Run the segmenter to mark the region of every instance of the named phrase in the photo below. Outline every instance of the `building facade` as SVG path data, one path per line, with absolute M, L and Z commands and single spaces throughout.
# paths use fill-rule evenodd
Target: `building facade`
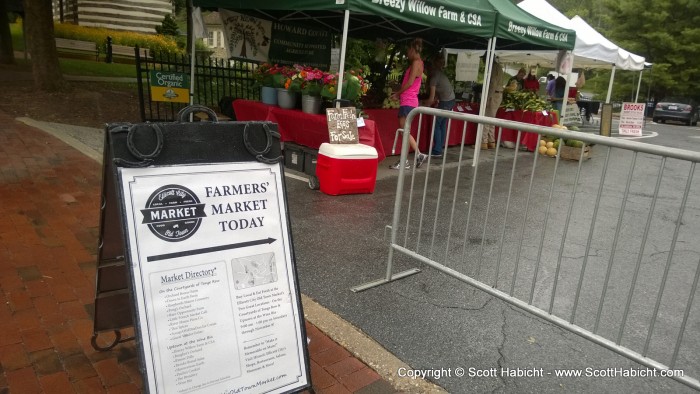
M 223 25 L 221 21 L 220 14 L 217 12 L 212 12 L 208 13 L 203 13 L 203 19 L 207 32 L 207 37 L 203 41 L 212 52 L 212 57 L 225 59 L 228 58 L 228 53 L 225 42 Z
M 63 16 L 63 22 L 77 24 L 81 26 L 98 27 L 143 33 L 155 33 L 155 27 L 161 25 L 165 15 L 173 13 L 173 6 L 170 0 L 52 0 L 54 9 L 54 20 L 60 20 Z

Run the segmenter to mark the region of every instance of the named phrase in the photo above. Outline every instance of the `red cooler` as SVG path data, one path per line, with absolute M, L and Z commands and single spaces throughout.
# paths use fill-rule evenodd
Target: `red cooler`
M 322 143 L 319 149 L 316 172 L 320 185 L 320 190 L 325 193 L 331 195 L 373 193 L 375 186 L 378 162 L 378 156 L 375 148 L 364 144 L 336 144 Z

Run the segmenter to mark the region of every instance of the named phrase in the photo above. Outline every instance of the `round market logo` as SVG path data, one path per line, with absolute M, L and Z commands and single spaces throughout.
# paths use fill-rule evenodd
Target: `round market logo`
M 166 185 L 153 192 L 146 203 L 146 209 L 140 210 L 144 216 L 142 224 L 147 224 L 149 228 L 158 238 L 170 242 L 176 242 L 184 240 L 190 237 L 196 232 L 200 225 L 203 217 L 206 217 L 204 206 L 192 191 L 180 185 Z

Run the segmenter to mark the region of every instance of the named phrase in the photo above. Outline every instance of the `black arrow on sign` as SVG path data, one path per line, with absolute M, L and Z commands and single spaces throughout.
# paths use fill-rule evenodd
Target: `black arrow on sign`
M 147 257 L 147 261 L 150 262 L 163 260 L 194 255 L 201 254 L 246 247 L 265 244 L 270 244 L 276 241 L 276 239 L 268 237 L 267 239 L 263 239 L 238 243 L 198 249 L 158 255 Z

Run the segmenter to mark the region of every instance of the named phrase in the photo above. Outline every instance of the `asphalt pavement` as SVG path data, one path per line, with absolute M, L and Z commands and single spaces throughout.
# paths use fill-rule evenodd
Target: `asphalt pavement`
M 486 294 L 406 257 L 396 257 L 394 272 L 416 267 L 423 269 L 419 274 L 359 293 L 350 292 L 351 287 L 385 276 L 388 249 L 385 226 L 390 224 L 396 190 L 396 172 L 387 168 L 393 158 L 387 158 L 380 166 L 374 194 L 331 197 L 308 188 L 303 174 L 288 173 L 287 189 L 301 289 L 304 294 L 357 328 L 407 365 L 427 375 L 428 380 L 454 393 L 491 392 L 695 392 L 686 386 L 669 378 L 655 377 L 562 377 L 555 375 L 561 370 L 604 371 L 610 368 L 645 370 L 641 365 Z M 39 123 L 23 118 L 25 123 L 52 133 L 84 153 L 99 159 L 102 146 L 101 130 Z M 631 157 L 620 155 L 612 164 L 608 183 L 613 186 L 600 211 L 602 217 L 616 218 Z M 649 137 L 671 145 L 700 150 L 700 138 L 694 135 L 698 129 L 649 124 L 644 131 Z M 657 225 L 665 229 L 674 224 L 673 207 L 678 204 L 685 169 L 674 164 L 667 170 L 671 177 L 659 210 L 664 219 Z M 690 327 L 683 348 L 681 360 L 689 375 L 700 376 L 698 306 L 692 310 Z M 683 250 L 677 256 L 680 269 L 672 273 L 684 283 L 692 279 L 700 251 L 690 235 L 682 233 Z M 635 191 L 638 199 L 624 226 L 628 239 L 640 238 L 639 222 L 646 217 L 650 194 L 644 182 Z M 547 306 L 556 253 L 547 252 L 541 260 L 543 272 L 535 290 L 535 304 Z M 600 290 L 605 263 L 610 257 L 604 245 L 598 245 L 586 294 L 593 295 Z M 594 146 L 594 157 L 587 162 L 581 184 L 587 186 L 596 185 L 605 159 L 604 150 Z M 575 270 L 580 259 L 588 227 L 570 230 L 570 236 L 578 242 L 564 255 L 567 266 Z M 644 291 L 635 293 L 635 307 L 631 319 L 648 317 L 649 303 L 653 304 L 656 294 L 643 286 Z M 616 268 L 634 266 L 638 245 L 627 245 L 614 258 Z M 570 294 L 576 287 L 564 269 L 561 291 L 565 296 L 553 306 L 555 310 L 570 308 Z M 662 264 L 668 253 L 665 236 L 659 236 L 645 255 L 657 257 L 652 263 Z M 655 357 L 668 356 L 667 341 L 679 333 L 663 325 L 660 342 L 653 348 Z M 641 156 L 635 169 L 641 180 L 654 174 L 658 160 Z M 485 256 L 493 258 L 498 252 L 498 226 L 486 232 Z M 626 299 L 626 288 L 616 289 L 614 278 L 608 309 L 616 312 Z M 581 217 L 588 216 L 596 194 L 583 187 Z M 614 332 L 619 325 L 619 317 L 605 313 L 600 324 L 604 332 Z M 598 240 L 612 239 L 615 232 L 615 220 L 611 219 L 599 228 Z M 445 167 L 447 176 L 454 177 L 458 167 L 456 150 L 450 149 Z M 682 301 L 673 297 L 663 318 L 676 323 L 683 315 L 673 305 Z M 535 262 L 538 233 L 526 236 L 527 258 Z M 689 230 L 697 230 L 698 201 L 689 202 Z M 629 327 L 632 348 L 644 337 L 644 324 Z M 583 305 L 583 319 L 579 324 L 590 327 L 596 301 Z M 566 181 L 557 191 L 563 193 L 573 184 L 570 165 L 564 171 Z M 660 272 L 654 268 L 641 275 L 643 284 L 659 278 Z M 520 282 L 515 285 L 516 293 L 528 293 L 531 283 Z M 481 155 L 486 169 L 494 162 L 493 151 Z M 503 151 L 502 163 L 507 167 L 512 161 L 513 151 Z M 493 207 L 495 220 L 502 217 L 504 205 L 500 202 Z M 435 233 L 439 250 L 443 250 L 444 228 Z M 508 286 L 507 276 L 497 276 L 496 288 Z M 555 248 L 558 242 L 556 231 L 545 240 Z M 495 272 L 487 265 L 482 273 L 484 281 Z M 537 176 L 551 177 L 551 168 L 545 166 Z M 437 190 L 438 176 L 427 182 L 429 189 Z M 474 151 L 468 147 L 462 160 L 468 163 Z M 467 239 L 471 246 L 481 244 L 481 237 Z M 438 166 L 420 172 L 439 174 Z M 534 156 L 526 153 L 521 160 L 525 163 Z M 525 179 L 530 173 L 523 170 L 517 174 Z M 629 271 L 621 270 L 614 275 L 629 275 Z M 508 249 L 504 255 L 512 258 L 513 251 Z M 524 195 L 527 189 L 514 193 Z

